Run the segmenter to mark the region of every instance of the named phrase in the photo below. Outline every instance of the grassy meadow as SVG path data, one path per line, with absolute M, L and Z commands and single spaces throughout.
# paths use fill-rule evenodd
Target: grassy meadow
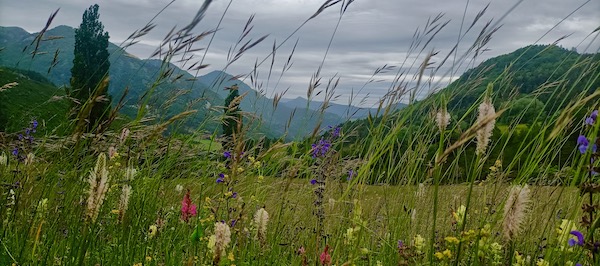
M 465 32 L 479 33 L 474 44 L 457 43 L 471 48 L 459 54 L 438 55 L 428 44 L 445 25 L 440 16 L 432 18 L 416 33 L 407 57 L 396 70 L 388 66 L 375 70 L 374 79 L 379 73 L 398 71 L 394 83 L 379 104 L 377 115 L 337 125 L 319 125 L 310 136 L 293 140 L 262 138 L 250 130 L 265 126 L 257 114 L 243 113 L 243 122 L 232 138 L 223 138 L 219 128 L 208 131 L 204 122 L 191 127 L 185 122 L 196 110 L 189 108 L 169 117 L 145 109 L 157 85 L 174 79 L 171 63 L 195 49 L 190 45 L 211 34 L 188 35 L 206 11 L 200 10 L 198 20 L 169 34 L 158 49 L 163 71 L 131 116 L 117 115 L 105 131 L 82 132 L 65 116 L 62 122 L 53 115 L 47 124 L 41 112 L 25 111 L 17 118 L 11 115 L 9 125 L 17 130 L 0 132 L 0 265 L 420 265 L 600 265 L 600 202 L 599 167 L 600 123 L 597 118 L 600 95 L 600 62 L 596 56 L 574 56 L 560 62 L 566 71 L 555 71 L 532 91 L 516 110 L 518 87 L 511 82 L 522 68 L 507 67 L 490 77 L 485 72 L 471 73 L 443 90 L 425 76 L 464 64 L 484 50 L 496 30 L 492 23 L 475 20 Z M 335 97 L 336 82 L 325 82 L 318 69 L 309 82 L 308 98 L 323 93 L 327 102 Z M 306 23 L 332 7 L 341 5 L 340 20 L 351 1 L 327 1 Z M 230 64 L 262 40 L 254 42 L 241 37 Z M 223 122 L 228 106 L 214 107 L 202 121 Z M 136 42 L 154 27 L 149 24 L 122 44 Z M 8 80 L 0 79 L 0 94 L 19 89 Z M 538 51 L 536 55 L 554 52 L 555 46 L 525 48 Z M 239 80 L 259 80 L 253 70 Z M 401 101 L 409 104 L 399 111 L 390 107 Z M 65 98 L 62 89 L 47 99 Z M 11 110 L 24 109 L 22 98 Z M 114 98 L 115 113 L 123 107 Z M 283 95 L 275 94 L 274 109 Z M 66 109 L 66 101 L 52 107 Z M 433 61 L 434 55 L 449 59 Z M 260 64 L 271 61 L 270 53 Z M 424 91 L 429 97 L 416 99 Z

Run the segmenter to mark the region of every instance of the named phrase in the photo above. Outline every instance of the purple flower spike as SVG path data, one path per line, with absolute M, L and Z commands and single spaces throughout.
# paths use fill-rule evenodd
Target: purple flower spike
M 581 135 L 580 135 L 577 140 L 577 145 L 579 145 L 579 150 L 581 154 L 583 154 L 587 151 L 589 144 L 589 142 L 585 136 Z
M 224 157 L 229 159 L 230 157 L 231 159 L 231 152 L 229 151 L 225 151 L 223 154 Z
M 594 110 L 588 118 L 586 118 L 585 123 L 587 125 L 593 125 L 597 119 L 598 115 L 598 110 Z
M 216 179 L 216 183 L 223 183 L 225 180 L 225 175 L 222 173 L 220 173 L 218 178 Z
M 568 243 L 571 247 L 576 245 L 583 246 L 584 244 L 584 238 L 583 234 L 580 231 L 574 230 L 569 233 L 574 236 L 577 237 L 577 241 L 576 239 L 569 239 Z
M 341 134 L 341 127 L 336 127 L 333 132 L 332 136 L 334 137 L 332 138 L 336 138 L 340 136 Z
M 403 249 L 401 248 L 405 245 L 404 244 L 402 240 L 398 240 L 397 245 L 398 249 Z
M 34 131 L 35 133 L 35 129 L 36 130 L 38 126 L 38 122 L 37 120 L 33 120 L 32 123 L 32 128 Z
M 347 180 L 349 181 L 353 178 L 355 173 L 354 172 L 351 168 L 348 172 L 348 175 Z
M 16 146 L 12 151 L 12 155 L 15 156 L 19 155 L 18 154 L 18 149 Z
M 317 180 L 315 179 L 313 179 L 309 182 L 313 185 L 315 185 L 317 182 Z
M 318 143 L 312 144 L 312 157 L 315 158 L 323 156 L 327 153 L 330 148 L 331 144 L 328 140 L 327 140 L 322 139 L 317 142 Z
M 231 197 L 235 199 L 236 197 L 237 199 L 238 193 L 237 192 L 233 192 Z

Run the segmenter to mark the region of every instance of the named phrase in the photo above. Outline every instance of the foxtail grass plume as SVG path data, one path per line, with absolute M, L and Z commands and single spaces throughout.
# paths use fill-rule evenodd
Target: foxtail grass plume
M 131 186 L 129 185 L 124 185 L 122 189 L 122 192 L 120 197 L 119 206 L 119 221 L 122 221 L 128 206 L 129 199 L 132 192 Z
M 256 223 L 257 227 L 257 236 L 263 248 L 266 243 L 266 234 L 267 224 L 269 220 L 269 215 L 265 209 L 261 208 L 261 209 L 257 210 L 254 216 L 254 222 Z
M 522 225 L 524 221 L 529 203 L 530 201 L 529 196 L 530 188 L 527 185 L 523 186 L 513 186 L 510 191 L 508 198 L 504 207 L 504 214 L 503 229 L 504 237 L 509 241 L 514 239 L 518 235 L 522 228 Z
M 3 152 L 4 153 L 0 154 L 0 166 L 6 166 L 8 163 L 8 156 Z
M 32 165 L 35 159 L 35 155 L 32 153 L 28 153 L 24 161 L 24 164 L 27 165 Z
M 218 222 L 215 223 L 214 234 L 210 237 L 209 242 L 209 246 L 213 253 L 213 261 L 215 265 L 218 265 L 221 257 L 227 255 L 225 250 L 229 244 L 231 240 L 231 233 L 228 223 Z
M 109 159 L 111 159 L 111 160 L 115 158 L 118 154 L 117 150 L 114 146 L 110 146 L 112 147 L 109 147 L 108 151 Z
M 95 222 L 103 202 L 106 193 L 108 189 L 109 173 L 106 167 L 106 155 L 103 153 L 101 153 L 98 158 L 95 166 L 93 170 L 91 170 L 88 178 L 89 188 L 88 192 L 87 209 L 87 217 L 93 222 Z
M 479 105 L 479 114 L 477 119 L 477 123 L 483 126 L 478 130 L 476 134 L 477 142 L 476 153 L 479 155 L 483 154 L 486 150 L 489 144 L 490 140 L 495 124 L 495 118 L 496 114 L 494 106 L 489 95 L 486 95 L 483 102 Z
M 446 108 L 444 107 L 437 112 L 436 117 L 436 123 L 440 131 L 444 131 L 447 127 L 449 124 L 451 119 L 451 115 L 448 113 Z
M 121 134 L 119 138 L 120 143 L 124 143 L 128 136 L 129 136 L 130 132 L 131 131 L 127 128 L 123 128 L 121 132 Z
M 125 179 L 130 181 L 134 179 L 137 174 L 137 170 L 134 168 L 130 166 L 131 167 L 127 167 L 125 175 Z

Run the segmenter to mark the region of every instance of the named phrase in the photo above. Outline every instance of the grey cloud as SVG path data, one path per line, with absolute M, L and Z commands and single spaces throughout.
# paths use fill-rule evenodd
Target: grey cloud
M 369 104 L 375 103 L 390 87 L 395 71 L 380 76 L 383 82 L 367 83 L 375 69 L 386 64 L 400 66 L 405 59 L 415 30 L 423 28 L 428 19 L 443 13 L 442 21 L 451 21 L 436 37 L 424 52 L 428 52 L 433 48 L 440 53 L 432 60 L 439 63 L 457 41 L 463 15 L 467 1 L 409 0 L 356 0 L 343 17 L 322 70 L 323 83 L 335 74 L 341 78 L 339 102 L 345 103 L 352 88 L 356 91 L 368 83 L 360 95 L 371 93 Z M 529 0 L 523 2 L 500 22 L 501 27 L 487 46 L 489 50 L 472 62 L 469 56 L 459 68 L 453 70 L 454 76 L 488 58 L 510 52 L 516 49 L 533 43 L 582 4 L 586 3 L 585 7 L 578 10 L 539 41 L 544 44 L 551 43 L 563 36 L 572 35 L 559 43 L 565 47 L 577 46 L 590 32 L 600 25 L 600 1 Z M 255 39 L 265 34 L 270 34 L 268 39 L 248 52 L 237 62 L 228 67 L 227 71 L 234 75 L 250 73 L 256 61 L 260 61 L 269 54 L 274 40 L 279 43 L 315 12 L 324 0 L 235 0 L 229 9 L 207 53 L 204 63 L 211 64 L 209 68 L 202 70 L 201 75 L 213 70 L 223 69 L 226 64 L 226 53 L 236 42 L 248 18 L 255 13 L 253 32 L 250 37 Z M 277 52 L 273 76 L 278 78 L 283 64 L 287 59 L 295 41 L 299 40 L 293 59 L 293 66 L 283 77 L 277 88 L 273 87 L 276 82 L 272 80 L 266 90 L 268 95 L 290 88 L 286 97 L 305 96 L 310 79 L 322 61 L 327 46 L 339 17 L 339 5 L 324 12 L 318 17 L 308 23 Z M 53 25 L 64 24 L 77 27 L 81 19 L 81 15 L 90 3 L 73 0 L 51 0 L 47 1 L 21 0 L 0 3 L 0 26 L 13 25 L 23 27 L 29 31 L 37 31 L 42 28 L 49 14 L 57 8 L 62 8 Z M 101 18 L 113 42 L 122 41 L 135 30 L 141 28 L 170 1 L 132 0 L 99 0 Z M 171 28 L 176 25 L 181 27 L 189 23 L 202 2 L 195 0 L 177 0 L 153 21 L 157 26 L 151 33 L 144 37 L 139 45 L 132 46 L 128 51 L 141 58 L 149 56 Z M 470 0 L 462 30 L 472 22 L 477 13 L 489 3 L 489 8 L 480 21 L 460 43 L 458 54 L 462 54 L 472 44 L 487 21 L 497 22 L 517 1 L 496 1 Z M 195 28 L 195 33 L 214 29 L 228 4 L 229 0 L 216 0 L 209 9 L 204 20 Z M 416 58 L 413 53 L 402 70 L 407 70 L 411 63 L 419 64 L 425 54 Z M 266 79 L 269 68 L 270 58 L 259 70 L 259 78 Z M 600 45 L 596 39 L 587 52 L 597 52 Z M 448 65 L 435 74 L 439 76 L 449 71 Z M 593 38 L 589 39 L 578 47 L 581 52 Z M 411 79 L 417 68 L 413 66 L 407 79 Z M 197 45 L 204 48 L 208 42 L 207 38 Z M 197 52 L 196 60 L 200 59 L 204 52 Z M 449 83 L 447 76 L 440 86 Z

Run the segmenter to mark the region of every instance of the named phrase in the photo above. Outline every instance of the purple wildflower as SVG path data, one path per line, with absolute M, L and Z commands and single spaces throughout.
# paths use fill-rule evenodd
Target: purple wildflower
M 332 129 L 332 137 L 334 138 L 338 138 L 341 134 L 341 127 L 337 127 L 333 128 L 333 126 L 329 126 L 329 129 Z
M 231 196 L 231 197 L 235 199 L 236 197 L 237 199 L 238 193 L 237 192 L 233 192 Z
M 315 179 L 313 179 L 309 182 L 313 185 L 315 185 L 317 182 L 317 180 Z
M 18 140 L 22 140 L 23 139 L 23 135 L 22 134 L 18 134 Z
M 323 156 L 327 153 L 331 146 L 331 143 L 327 140 L 322 139 L 317 142 L 318 143 L 312 144 L 312 157 L 315 158 Z
M 348 175 L 347 180 L 349 181 L 353 178 L 355 173 L 354 173 L 353 169 L 351 169 L 348 171 Z
M 397 243 L 397 245 L 398 249 L 402 249 L 404 245 L 404 244 L 402 240 L 398 240 Z
M 224 157 L 230 159 L 231 157 L 231 152 L 229 151 L 225 151 L 223 154 Z
M 597 119 L 598 115 L 598 110 L 594 110 L 589 117 L 586 118 L 585 123 L 587 125 L 593 125 Z
M 230 223 L 230 227 L 234 227 L 237 221 L 236 219 L 232 219 Z
M 574 230 L 569 233 L 571 234 L 578 238 L 576 239 L 572 239 L 574 238 L 569 239 L 568 243 L 571 247 L 576 245 L 583 246 L 584 244 L 584 238 L 583 234 L 580 231 Z
M 222 173 L 221 172 L 216 180 L 216 183 L 223 183 L 225 180 L 225 175 Z
M 30 136 L 31 130 L 30 128 L 26 128 L 25 131 L 26 136 Z
M 12 155 L 14 156 L 18 156 L 18 149 L 16 146 L 12 151 Z
M 34 133 L 38 126 L 38 122 L 37 120 L 33 120 L 32 123 L 32 129 Z
M 577 144 L 578 146 L 579 144 L 579 150 L 581 154 L 583 154 L 590 148 L 589 145 L 590 144 L 588 140 L 585 136 L 581 135 L 578 137 Z M 591 148 L 592 152 L 593 153 L 597 152 L 597 148 L 596 144 L 593 144 Z

